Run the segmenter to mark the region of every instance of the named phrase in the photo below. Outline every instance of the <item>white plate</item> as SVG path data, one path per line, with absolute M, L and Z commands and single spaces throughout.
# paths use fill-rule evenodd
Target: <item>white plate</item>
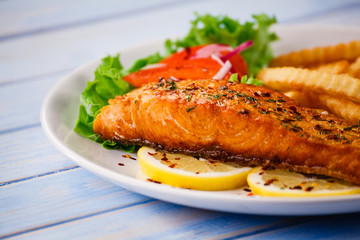
M 103 149 L 101 145 L 90 141 L 74 133 L 73 129 L 77 118 L 80 94 L 86 86 L 87 81 L 93 80 L 93 72 L 101 59 L 97 59 L 80 67 L 59 82 L 51 91 L 46 98 L 42 106 L 41 119 L 43 130 L 54 145 L 62 152 L 78 164 L 103 178 L 129 190 L 155 198 L 166 201 L 193 207 L 230 212 L 271 215 L 315 215 L 353 212 L 360 211 L 360 195 L 354 195 L 339 197 L 293 198 L 283 198 L 246 196 L 242 190 L 210 192 L 181 189 L 145 181 L 138 177 L 139 165 L 137 161 L 123 157 L 126 153 L 120 151 Z M 360 28 L 335 26 L 310 26 L 306 25 L 294 26 L 279 25 L 273 28 L 282 39 L 274 44 L 274 52 L 278 54 L 307 47 L 311 47 L 321 45 L 334 44 L 339 42 L 360 39 Z M 122 51 L 121 52 L 121 59 L 124 65 L 128 66 L 134 60 L 162 49 L 163 43 L 161 41 Z M 121 161 L 126 166 L 118 166 Z M 136 158 L 136 153 L 130 155 Z

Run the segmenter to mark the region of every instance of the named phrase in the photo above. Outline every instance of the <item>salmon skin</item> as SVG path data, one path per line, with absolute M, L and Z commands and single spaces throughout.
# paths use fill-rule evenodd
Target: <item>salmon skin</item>
M 170 80 L 162 80 L 158 83 L 151 83 L 109 101 L 110 105 L 104 107 L 94 121 L 94 131 L 104 139 L 116 141 L 128 144 L 136 144 L 150 146 L 160 150 L 188 154 L 216 160 L 236 162 L 245 166 L 262 166 L 284 168 L 310 174 L 319 174 L 337 178 L 360 185 L 360 127 L 334 116 L 320 113 L 316 111 L 299 106 L 295 101 L 280 93 L 267 88 L 221 80 L 186 80 L 178 82 Z

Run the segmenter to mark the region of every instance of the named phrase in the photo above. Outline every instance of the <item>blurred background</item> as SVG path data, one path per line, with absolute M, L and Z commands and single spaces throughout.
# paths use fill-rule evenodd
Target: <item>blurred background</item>
M 271 1 L 259 0 L 158 0 L 127 0 L 77 1 L 67 0 L 55 1 L 35 0 L 29 1 L 14 0 L 0 2 L 0 63 L 1 81 L 7 81 L 64 70 L 70 70 L 85 62 L 128 47 L 155 40 L 184 35 L 188 31 L 190 20 L 194 19 L 194 13 L 226 14 L 243 22 L 251 19 L 252 14 L 266 13 L 270 15 L 275 15 L 280 24 L 350 24 L 356 26 L 360 25 L 360 20 L 358 8 L 360 0 L 307 0 L 297 1 L 275 0 Z

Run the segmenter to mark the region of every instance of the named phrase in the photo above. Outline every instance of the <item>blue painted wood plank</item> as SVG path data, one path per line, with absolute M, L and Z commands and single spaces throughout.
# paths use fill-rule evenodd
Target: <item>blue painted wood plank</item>
M 0 103 L 1 107 L 0 116 L 1 121 L 0 128 L 0 135 L 16 130 L 16 128 L 30 126 L 38 126 L 40 123 L 40 112 L 42 103 L 45 97 L 50 90 L 67 72 L 65 73 L 56 73 L 50 76 L 46 75 L 38 78 L 31 79 L 13 84 L 10 83 L 6 84 L 0 84 Z
M 313 13 L 309 13 L 303 16 L 297 17 L 290 17 L 282 20 L 286 23 L 293 23 L 302 22 L 306 24 L 325 24 L 340 25 L 338 24 L 360 26 L 360 1 L 353 1 L 341 6 L 337 7 L 330 11 L 327 9 L 317 12 Z
M 276 240 L 283 239 L 326 239 L 333 240 L 342 239 L 359 239 L 360 235 L 360 213 L 355 214 L 336 215 L 318 219 L 309 223 L 305 223 L 293 226 L 289 226 L 285 228 L 275 229 L 257 234 L 252 235 L 243 239 L 272 239 Z
M 58 2 L 40 0 L 26 1 L 17 0 L 11 1 L 0 2 L 0 40 L 26 36 L 30 34 L 36 34 L 48 31 L 88 24 L 99 21 L 104 21 L 115 18 L 121 18 L 143 13 L 157 9 L 165 8 L 172 5 L 183 4 L 190 1 L 168 0 L 155 0 L 151 1 L 143 0 L 138 0 L 136 4 L 130 0 L 123 0 L 119 1 L 113 0 L 100 1 L 94 0 L 90 0 L 85 2 L 77 1 L 65 0 Z
M 41 177 L 34 178 L 27 181 L 21 182 L 0 187 L 0 236 L 12 234 L 19 232 L 54 224 L 68 222 L 105 213 L 113 209 L 120 209 L 146 202 L 152 199 L 128 191 L 107 182 L 80 168 L 75 168 L 71 170 Z
M 281 23 L 297 19 L 291 23 L 300 23 L 307 22 L 306 15 L 320 13 L 327 15 L 322 22 L 321 15 L 317 19 L 316 23 L 327 23 L 329 16 L 325 12 L 331 12 L 354 3 L 354 1 L 326 1 L 326 4 L 309 0 L 296 2 L 280 1 L 273 2 L 263 1 L 253 1 L 251 5 L 232 0 L 225 1 L 216 1 L 196 2 L 190 5 L 175 6 L 157 10 L 139 15 L 105 21 L 67 29 L 62 29 L 44 34 L 33 35 L 23 38 L 0 42 L 0 70 L 2 74 L 0 81 L 9 81 L 56 71 L 63 69 L 73 68 L 92 59 L 132 46 L 159 39 L 164 39 L 172 36 L 185 34 L 189 28 L 189 21 L 194 18 L 193 12 L 219 14 L 227 14 L 242 21 L 250 19 L 252 14 L 263 12 L 276 15 Z M 359 24 L 360 20 L 356 18 L 350 22 L 346 18 L 344 22 L 338 22 L 338 24 Z M 21 66 L 22 71 L 17 71 L 17 66 Z M 357 4 L 353 9 L 360 9 Z M 166 22 L 165 19 L 172 19 Z
M 76 166 L 76 164 L 67 157 L 58 151 L 48 140 L 45 136 L 40 126 L 34 127 L 17 131 L 7 134 L 0 134 L 0 163 L 1 167 L 0 172 L 0 186 L 9 182 L 22 180 L 42 174 Z
M 27 232 L 19 236 L 28 239 L 65 239 L 70 236 L 73 239 L 87 239 L 91 230 L 91 238 L 118 239 L 205 239 L 213 238 L 216 239 L 225 234 L 234 231 L 241 230 L 245 232 L 250 231 L 254 228 L 260 229 L 271 224 L 274 228 L 278 224 L 282 224 L 287 221 L 291 224 L 294 218 L 300 220 L 305 218 L 278 217 L 243 215 L 208 211 L 190 208 L 158 201 L 148 203 L 120 209 L 92 217 L 85 218 L 67 222 L 62 224 Z

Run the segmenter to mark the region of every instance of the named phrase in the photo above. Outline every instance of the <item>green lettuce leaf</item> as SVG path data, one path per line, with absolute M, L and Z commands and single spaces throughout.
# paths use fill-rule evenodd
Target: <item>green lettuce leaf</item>
M 242 55 L 245 59 L 247 63 L 249 73 L 255 76 L 263 68 L 267 66 L 273 57 L 273 52 L 270 43 L 274 41 L 278 40 L 278 36 L 274 33 L 269 31 L 269 27 L 276 22 L 276 17 L 270 17 L 264 14 L 259 15 L 253 15 L 253 18 L 256 20 L 253 26 L 255 27 L 256 31 L 251 32 L 254 45 L 242 52 Z
M 276 23 L 276 18 L 265 14 L 253 15 L 254 22 L 246 22 L 242 24 L 237 20 L 232 19 L 227 16 L 213 16 L 208 14 L 202 15 L 196 14 L 196 19 L 191 22 L 191 27 L 189 33 L 182 39 L 174 40 L 176 41 L 167 40 L 165 44 L 165 51 L 167 55 L 177 52 L 179 49 L 199 45 L 214 43 L 220 43 L 229 45 L 235 48 L 242 43 L 248 40 L 253 40 L 253 45 L 241 53 L 247 63 L 249 74 L 255 76 L 261 68 L 265 67 L 273 57 L 273 55 L 270 43 L 278 39 L 275 33 L 269 31 L 269 29 L 272 24 Z
M 263 86 L 263 82 L 261 80 L 254 78 L 256 77 L 250 76 L 250 77 L 246 75 L 242 76 L 240 80 L 238 78 L 238 73 L 235 73 L 231 75 L 229 79 L 229 82 L 240 82 L 244 84 L 249 84 L 259 86 Z
M 139 70 L 148 65 L 157 63 L 163 59 L 165 57 L 161 56 L 158 52 L 156 53 L 151 55 L 145 58 L 140 59 L 134 62 L 132 66 L 127 70 L 122 72 L 124 76 L 130 73 L 135 72 Z
M 120 149 L 126 151 L 134 151 L 136 147 L 131 145 L 126 145 L 101 139 L 99 135 L 94 133 L 93 128 L 93 124 L 95 117 L 99 114 L 102 107 L 108 105 L 108 100 L 114 98 L 119 95 L 123 95 L 134 88 L 128 83 L 122 80 L 124 70 L 119 59 L 119 54 L 114 57 L 109 56 L 102 59 L 102 63 L 97 68 L 94 74 L 96 78 L 92 81 L 87 83 L 87 86 L 82 93 L 80 98 L 81 104 L 79 108 L 79 115 L 75 126 L 74 131 L 89 139 L 102 144 L 105 148 L 112 149 Z
M 256 77 L 250 76 L 250 77 L 246 75 L 245 75 L 241 77 L 240 82 L 245 84 L 249 84 L 258 86 L 262 86 L 263 84 L 264 83 L 260 80 L 255 78 Z

